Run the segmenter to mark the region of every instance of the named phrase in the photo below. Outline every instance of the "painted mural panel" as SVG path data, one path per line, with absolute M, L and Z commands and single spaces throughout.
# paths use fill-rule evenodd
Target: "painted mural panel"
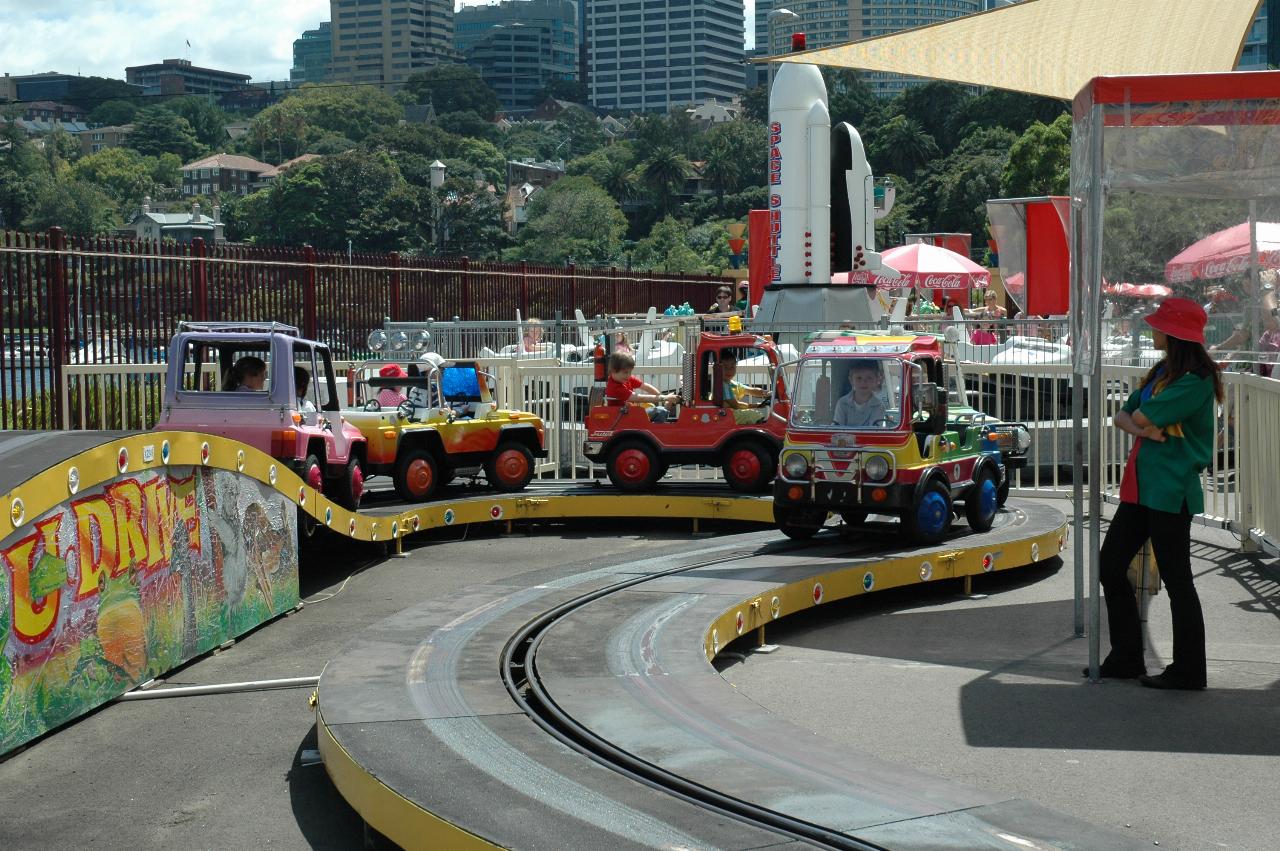
M 0 754 L 7 751 L 232 638 L 295 606 L 298 600 L 296 508 L 274 489 L 232 472 L 196 467 L 172 467 L 126 475 L 82 492 L 18 529 L 0 544 Z

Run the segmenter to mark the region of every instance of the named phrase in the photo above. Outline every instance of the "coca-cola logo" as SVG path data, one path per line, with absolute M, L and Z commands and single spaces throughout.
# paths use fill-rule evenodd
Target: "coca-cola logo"
M 931 274 L 923 276 L 920 280 L 919 285 L 929 289 L 937 289 L 946 290 L 963 288 L 965 284 L 965 277 L 955 273 L 942 275 L 940 274 Z
M 1214 259 L 1205 261 L 1202 265 L 1199 277 L 1210 278 L 1222 277 L 1241 272 L 1248 268 L 1249 259 L 1246 255 L 1233 257 Z

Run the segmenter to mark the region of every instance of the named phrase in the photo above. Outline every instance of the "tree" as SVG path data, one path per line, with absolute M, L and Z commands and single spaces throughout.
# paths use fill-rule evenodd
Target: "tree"
M 705 272 L 704 260 L 685 242 L 689 226 L 668 215 L 655 224 L 649 236 L 637 242 L 632 259 L 633 268 L 654 270 L 668 273 Z
M 439 253 L 468 256 L 474 259 L 497 259 L 512 241 L 503 224 L 503 205 L 501 199 L 494 193 L 478 187 L 474 183 L 462 178 L 448 178 L 438 190 L 427 190 L 433 202 L 432 222 L 439 238 L 435 250 Z
M 49 176 L 48 163 L 19 127 L 10 120 L 0 125 L 0 229 L 18 227 L 30 210 L 36 194 L 35 182 L 40 178 Z
M 1012 146 L 1000 182 L 1001 197 L 1030 197 L 1046 195 L 1065 195 L 1068 190 L 1071 152 L 1072 119 L 1070 114 L 1063 113 L 1052 124 L 1046 125 L 1038 121 L 1032 124 Z
M 106 101 L 92 108 L 88 116 L 89 123 L 93 124 L 113 126 L 122 126 L 131 122 L 139 109 L 134 101 L 116 99 Z
M 1069 112 L 1069 104 L 1057 99 L 997 89 L 992 89 L 965 102 L 962 108 L 956 112 L 953 134 L 956 138 L 962 138 L 978 127 L 1004 127 L 1022 135 L 1034 122 L 1052 123 L 1058 116 Z
M 831 121 L 833 126 L 840 122 L 848 122 L 864 134 L 880 123 L 882 104 L 856 71 L 844 69 L 824 69 L 823 74 L 828 87 Z
M 99 105 L 111 100 L 134 100 L 141 95 L 140 87 L 117 79 L 90 76 L 77 78 L 69 84 L 67 94 L 61 99 L 65 103 L 76 106 L 84 110 L 91 110 Z
M 692 167 L 690 163 L 679 150 L 672 146 L 663 145 L 655 148 L 652 153 L 640 166 L 644 181 L 657 195 L 659 209 L 665 212 L 669 211 L 685 182 L 692 172 Z
M 268 147 L 275 146 L 274 160 L 277 165 L 286 159 L 285 150 L 289 150 L 289 157 L 295 157 L 300 153 L 309 129 L 306 112 L 301 103 L 296 102 L 292 97 L 265 109 L 254 119 L 250 131 L 258 147 L 260 156 L 266 156 Z
M 175 114 L 186 119 L 193 129 L 201 144 L 215 149 L 225 145 L 227 138 L 225 129 L 228 117 L 225 112 L 202 97 L 181 97 L 162 104 Z
M 432 103 L 438 114 L 453 112 L 473 111 L 486 121 L 491 121 L 501 107 L 499 99 L 477 71 L 464 64 L 439 64 L 425 71 L 413 74 L 405 81 L 405 88 L 419 104 Z
M 64 229 L 69 235 L 92 236 L 110 231 L 115 221 L 115 213 L 111 200 L 93 186 L 76 180 L 59 180 L 43 177 L 36 182 L 32 204 L 22 224 L 25 229 L 33 231 L 42 231 L 56 226 Z
M 626 229 L 626 221 L 616 201 L 596 183 L 587 177 L 565 177 L 533 195 L 528 208 L 528 221 L 519 234 L 519 245 L 507 253 L 513 259 L 523 259 L 551 263 L 564 263 L 571 259 L 585 265 L 607 265 L 617 259 L 621 248 L 621 238 Z
M 44 152 L 51 172 L 56 173 L 70 163 L 80 158 L 82 151 L 82 147 L 78 139 L 59 126 L 44 138 Z
M 404 116 L 403 107 L 392 97 L 373 86 L 320 86 L 308 84 L 293 91 L 282 101 L 262 111 L 254 120 L 251 131 L 260 154 L 267 145 L 277 146 L 276 155 L 282 157 L 285 149 L 301 152 L 309 143 L 328 136 L 338 136 L 359 143 L 369 136 L 396 125 Z
M 764 84 L 743 90 L 741 98 L 743 109 L 742 115 L 744 119 L 761 124 L 768 124 L 768 90 Z
M 909 176 L 914 175 L 918 169 L 940 155 L 939 147 L 932 136 L 927 133 L 919 123 L 902 115 L 896 115 L 880 127 L 871 144 L 869 158 L 875 165 L 876 170 L 883 173 L 889 171 Z
M 81 159 L 71 167 L 71 179 L 94 185 L 100 189 L 122 210 L 127 210 L 138 206 L 146 195 L 150 194 L 154 182 L 153 171 L 158 160 L 144 157 L 131 149 L 117 147 L 104 149 Z M 177 160 L 171 153 L 163 155 Z
M 176 154 L 186 163 L 199 156 L 204 150 L 189 122 L 161 106 L 154 106 L 140 111 L 135 117 L 133 131 L 128 138 L 128 145 L 141 154 L 149 156 L 158 156 L 166 152 Z
M 443 130 L 453 135 L 495 141 L 499 135 L 499 131 L 490 121 L 474 110 L 459 111 L 442 113 L 437 117 L 437 124 Z
M 1003 128 L 980 129 L 964 139 L 951 154 L 928 169 L 918 183 L 920 190 L 915 197 L 934 201 L 931 210 L 922 205 L 919 209 L 922 221 L 933 231 L 968 232 L 977 238 L 986 232 L 986 200 L 999 196 L 1000 178 L 1016 136 Z
M 907 88 L 889 104 L 890 115 L 899 115 L 917 122 L 935 141 L 941 150 L 950 151 L 957 143 L 958 139 L 954 134 L 956 115 L 964 110 L 972 97 L 964 87 L 955 83 L 936 81 Z
M 567 150 L 564 154 L 565 159 L 588 154 L 604 146 L 605 137 L 596 118 L 584 109 L 575 105 L 567 108 L 560 113 L 552 127 L 552 131 L 561 137 L 563 141 L 567 141 Z
M 737 193 L 750 184 L 764 181 L 767 157 L 767 137 L 763 126 L 745 121 L 739 120 L 716 125 L 706 134 L 704 175 L 720 195 Z

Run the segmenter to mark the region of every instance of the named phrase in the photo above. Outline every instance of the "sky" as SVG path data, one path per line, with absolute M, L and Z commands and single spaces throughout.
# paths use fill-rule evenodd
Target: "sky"
M 185 58 L 200 66 L 250 74 L 254 80 L 287 80 L 292 61 L 292 43 L 304 31 L 329 18 L 329 0 L 222 0 L 217 4 L 177 3 L 165 0 L 0 0 L 0 71 L 16 75 L 51 71 L 123 78 L 125 66 L 151 64 L 166 58 Z M 752 20 L 754 0 L 747 0 L 747 21 Z M 459 5 L 478 5 L 486 0 L 460 0 Z

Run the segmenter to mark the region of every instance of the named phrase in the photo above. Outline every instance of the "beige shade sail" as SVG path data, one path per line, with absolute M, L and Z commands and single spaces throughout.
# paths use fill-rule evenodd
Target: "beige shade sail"
M 862 41 L 778 56 L 773 60 L 913 75 L 1071 100 L 1088 81 L 1097 76 L 1232 71 L 1236 66 L 1248 31 L 1263 0 L 1026 0 L 1016 5 Z

